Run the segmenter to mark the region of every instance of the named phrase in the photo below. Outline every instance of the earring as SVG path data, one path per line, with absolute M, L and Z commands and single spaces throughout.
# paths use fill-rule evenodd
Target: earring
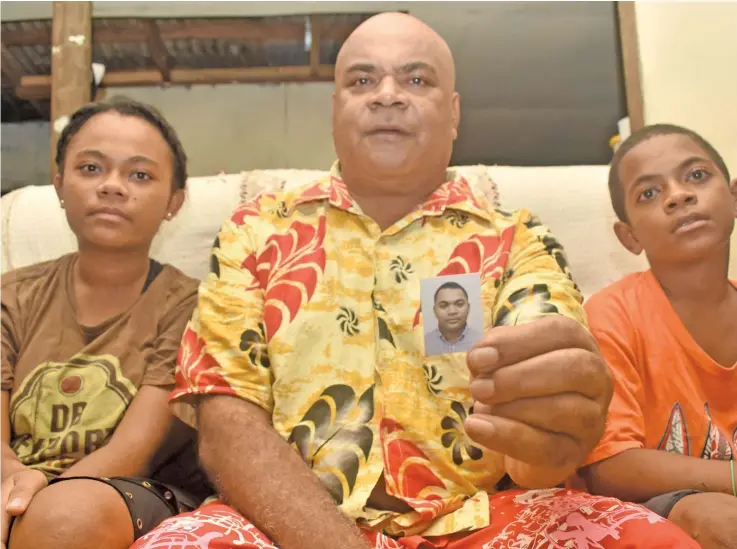
M 61 209 L 64 209 L 65 207 L 64 200 L 62 199 L 60 199 L 60 205 Z
M 167 212 L 166 218 L 167 220 L 171 220 L 172 218 L 172 214 L 170 211 L 168 214 Z

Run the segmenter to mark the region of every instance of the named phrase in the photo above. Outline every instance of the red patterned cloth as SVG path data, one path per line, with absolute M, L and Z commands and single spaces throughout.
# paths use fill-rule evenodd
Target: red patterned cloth
M 678 527 L 640 506 L 569 490 L 555 489 L 535 491 L 510 490 L 489 497 L 490 526 L 473 532 L 430 538 L 416 536 L 397 538 L 366 530 L 366 535 L 375 549 L 427 549 L 432 548 L 455 549 L 699 549 L 699 544 L 692 540 Z M 264 534 L 230 507 L 215 501 L 195 511 L 167 520 L 157 529 L 140 539 L 131 549 L 278 549 Z

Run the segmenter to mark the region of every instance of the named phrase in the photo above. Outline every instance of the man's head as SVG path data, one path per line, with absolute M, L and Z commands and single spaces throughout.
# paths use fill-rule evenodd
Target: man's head
M 609 189 L 613 207 L 619 219 L 615 224 L 615 231 L 620 241 L 631 253 L 640 254 L 644 249 L 650 261 L 675 262 L 700 258 L 706 253 L 726 248 L 737 216 L 737 180 L 730 182 L 728 170 L 722 157 L 707 141 L 693 131 L 674 125 L 659 124 L 646 127 L 632 134 L 620 147 L 614 156 L 609 173 Z
M 465 328 L 469 314 L 470 306 L 466 290 L 459 284 L 455 282 L 446 282 L 437 289 L 434 298 L 434 305 L 433 310 L 438 322 L 438 326 L 441 332 L 460 332 Z
M 420 184 L 436 173 L 443 174 L 448 165 L 460 118 L 459 96 L 455 91 L 455 70 L 453 58 L 447 44 L 436 32 L 414 17 L 399 13 L 383 13 L 367 20 L 350 35 L 339 52 L 336 64 L 333 104 L 333 134 L 337 153 L 344 175 L 360 173 L 377 180 L 411 176 Z

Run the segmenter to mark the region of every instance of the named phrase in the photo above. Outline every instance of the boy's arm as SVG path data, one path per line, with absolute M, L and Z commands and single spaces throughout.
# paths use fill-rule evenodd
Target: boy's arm
M 610 368 L 614 381 L 614 394 L 610 405 L 606 430 L 599 443 L 586 460 L 587 465 L 580 472 L 592 493 L 614 497 L 628 501 L 643 502 L 662 494 L 686 489 L 732 493 L 730 463 L 670 453 L 645 447 L 645 416 L 647 412 L 641 377 L 638 368 L 638 338 L 624 308 L 613 294 L 599 294 L 585 304 L 591 330 L 598 342 L 601 352 Z
M 707 460 L 691 456 L 685 456 L 657 450 L 640 448 L 627 450 L 586 467 L 582 473 L 589 489 L 594 494 L 611 496 L 627 501 L 644 502 L 658 495 L 684 490 L 696 490 L 704 492 L 719 492 L 732 495 L 730 461 Z

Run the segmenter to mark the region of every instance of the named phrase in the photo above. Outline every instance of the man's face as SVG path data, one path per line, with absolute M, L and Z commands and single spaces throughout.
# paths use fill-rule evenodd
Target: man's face
M 421 170 L 423 165 L 449 164 L 453 144 L 456 137 L 459 115 L 459 101 L 454 89 L 454 77 L 451 57 L 440 52 L 434 38 L 410 30 L 406 33 L 376 30 L 356 37 L 343 53 L 336 71 L 336 89 L 333 99 L 333 132 L 337 155 L 341 163 L 370 174 L 396 176 Z
M 674 134 L 653 137 L 641 143 L 623 157 L 619 169 L 620 181 L 623 186 L 625 208 L 633 241 L 646 252 L 650 260 L 679 261 L 695 259 L 706 253 L 728 245 L 737 212 L 737 190 L 734 183 L 731 188 L 724 175 L 701 147 L 688 136 Z
M 467 298 L 465 294 L 461 289 L 453 288 L 446 288 L 439 291 L 435 299 L 434 312 L 437 318 L 439 328 L 443 331 L 449 331 L 453 332 L 462 331 L 466 325 L 470 306 Z

